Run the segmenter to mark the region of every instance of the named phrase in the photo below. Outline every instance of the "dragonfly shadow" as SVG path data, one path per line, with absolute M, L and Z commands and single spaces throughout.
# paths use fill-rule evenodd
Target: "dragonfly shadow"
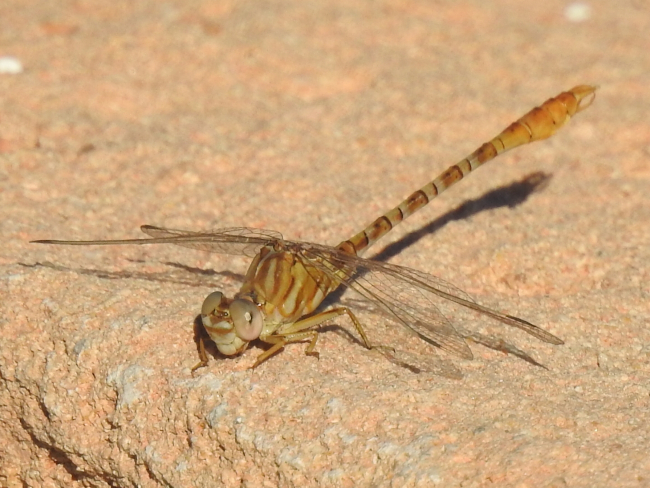
M 83 275 L 88 275 L 110 280 L 133 279 L 155 282 L 161 282 L 196 287 L 206 287 L 215 288 L 223 285 L 223 281 L 211 279 L 215 277 L 227 277 L 240 282 L 244 281 L 244 276 L 240 274 L 227 271 L 216 271 L 187 266 L 179 263 L 169 262 L 163 263 L 178 270 L 175 272 L 166 271 L 162 272 L 144 272 L 122 271 L 115 272 L 98 269 L 77 268 L 59 265 L 46 261 L 32 264 L 18 263 L 22 266 L 31 268 L 42 267 L 65 272 L 72 272 Z M 196 278 L 198 275 L 200 279 Z
M 503 207 L 513 208 L 525 202 L 531 194 L 543 190 L 548 184 L 553 175 L 542 172 L 535 172 L 528 175 L 519 181 L 495 189 L 478 198 L 467 201 L 457 208 L 446 213 L 418 230 L 405 235 L 397 241 L 387 246 L 371 258 L 372 260 L 384 262 L 395 256 L 425 237 L 438 231 L 449 223 L 453 221 L 466 219 L 481 212 Z M 339 300 L 345 289 L 339 288 L 329 295 L 322 304 L 331 303 Z
M 378 261 L 386 261 L 400 253 L 405 249 L 415 244 L 423 238 L 438 231 L 450 222 L 466 219 L 481 212 L 503 207 L 513 208 L 525 202 L 530 195 L 545 188 L 553 176 L 543 172 L 535 172 L 525 177 L 521 180 L 495 189 L 476 199 L 467 201 L 455 209 L 443 215 L 416 231 L 407 234 L 398 241 L 387 246 L 371 259 Z

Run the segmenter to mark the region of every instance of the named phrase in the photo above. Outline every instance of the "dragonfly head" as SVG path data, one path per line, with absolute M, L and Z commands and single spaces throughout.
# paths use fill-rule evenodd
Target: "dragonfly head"
M 212 292 L 203 302 L 201 314 L 203 324 L 209 336 L 216 344 L 220 352 L 225 355 L 234 355 L 243 352 L 250 341 L 257 339 L 260 335 L 264 324 L 264 320 L 261 312 L 253 302 L 244 298 L 228 299 L 220 292 Z

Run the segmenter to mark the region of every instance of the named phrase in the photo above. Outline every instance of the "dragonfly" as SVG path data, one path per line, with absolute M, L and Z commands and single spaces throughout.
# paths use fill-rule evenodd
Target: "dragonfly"
M 252 261 L 239 291 L 231 299 L 218 290 L 209 294 L 202 304 L 201 321 L 207 335 L 200 336 L 198 345 L 200 361 L 192 370 L 208 365 L 205 341 L 208 337 L 224 356 L 233 356 L 243 353 L 252 341 L 259 340 L 269 345 L 256 359 L 252 367 L 256 367 L 291 343 L 308 342 L 304 353 L 317 356 L 316 346 L 322 324 L 342 315 L 348 315 L 366 349 L 376 349 L 393 362 L 418 370 L 437 370 L 434 366 L 437 348 L 458 358 L 473 359 L 473 354 L 467 342 L 476 342 L 517 356 L 535 365 L 543 366 L 526 353 L 505 342 L 486 336 L 462 333 L 440 309 L 440 303 L 448 302 L 521 330 L 545 343 L 560 345 L 563 341 L 546 330 L 525 320 L 481 305 L 460 289 L 432 275 L 403 266 L 362 258 L 363 253 L 405 219 L 427 205 L 430 201 L 474 170 L 506 151 L 525 144 L 550 137 L 576 114 L 592 104 L 597 86 L 579 85 L 552 98 L 527 113 L 469 155 L 443 172 L 355 235 L 335 246 L 288 240 L 276 231 L 244 227 L 226 228 L 208 231 L 188 231 L 145 225 L 140 229 L 150 237 L 135 239 L 71 241 L 67 240 L 37 240 L 33 243 L 78 246 L 172 244 L 197 250 L 252 257 Z M 381 311 L 413 337 L 424 342 L 429 353 L 415 355 L 400 344 L 376 344 L 371 342 L 365 328 L 348 306 L 337 306 L 319 312 L 319 307 L 327 296 L 341 286 L 350 288 Z

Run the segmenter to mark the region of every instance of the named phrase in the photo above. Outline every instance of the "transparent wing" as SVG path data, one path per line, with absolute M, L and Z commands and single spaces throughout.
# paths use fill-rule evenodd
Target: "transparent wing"
M 511 316 L 483 306 L 475 302 L 471 297 L 461 290 L 442 280 L 433 276 L 410 268 L 372 261 L 364 259 L 364 264 L 371 264 L 370 273 L 388 274 L 393 279 L 387 281 L 400 289 L 403 283 L 450 301 L 511 326 L 518 328 L 545 342 L 558 345 L 564 343 L 559 338 L 537 326 L 517 317 Z
M 217 253 L 235 255 L 256 256 L 262 247 L 278 241 L 284 241 L 281 233 L 276 231 L 243 227 L 231 228 L 225 228 L 204 232 L 199 232 L 164 228 L 147 225 L 143 225 L 140 230 L 158 240 L 162 239 L 166 242 L 180 246 L 194 249 Z
M 345 253 L 334 248 L 312 244 L 303 244 L 299 253 L 310 264 L 340 283 L 349 287 L 391 315 L 395 320 L 415 333 L 423 339 L 459 357 L 471 359 L 472 354 L 463 334 L 459 333 L 439 309 L 436 303 L 447 300 L 466 308 L 485 315 L 511 326 L 519 328 L 539 339 L 554 344 L 562 344 L 561 339 L 528 322 L 479 305 L 466 293 L 445 281 L 428 274 L 404 267 L 365 259 Z M 467 336 L 489 347 L 497 345 L 499 350 L 506 350 L 505 345 L 476 340 L 477 336 Z M 534 361 L 526 356 L 524 359 Z
M 275 231 L 242 227 L 236 228 L 226 228 L 201 232 L 169 229 L 147 225 L 142 225 L 141 230 L 152 238 L 134 239 L 104 240 L 70 241 L 60 240 L 37 240 L 31 242 L 46 244 L 83 246 L 88 245 L 137 245 L 160 244 L 172 244 L 184 247 L 218 253 L 254 257 L 259 251 L 263 247 L 283 240 L 282 235 Z
M 332 248 L 313 247 L 310 243 L 310 249 L 303 251 L 302 255 L 309 260 L 310 264 L 326 274 L 332 279 L 352 289 L 387 313 L 395 320 L 415 333 L 428 342 L 459 357 L 471 359 L 472 354 L 462 335 L 458 333 L 451 323 L 440 311 L 433 301 L 427 297 L 423 289 L 412 285 L 406 280 L 393 277 L 381 269 L 388 264 L 373 261 L 346 254 Z M 441 279 L 439 285 L 443 287 L 447 285 Z
M 169 229 L 146 225 L 140 228 L 151 238 L 140 239 L 81 241 L 63 241 L 49 240 L 33 241 L 41 243 L 71 245 L 156 244 L 167 243 L 205 251 L 254 257 L 262 247 L 269 245 L 279 245 L 303 259 L 307 269 L 311 268 L 328 276 L 336 282 L 350 287 L 367 300 L 384 310 L 395 320 L 424 340 L 459 357 L 471 359 L 473 355 L 466 342 L 466 338 L 495 349 L 514 354 L 534 364 L 539 364 L 521 351 L 505 343 L 475 334 L 464 335 L 458 332 L 436 305 L 449 301 L 522 330 L 543 341 L 553 344 L 562 344 L 561 340 L 548 332 L 524 320 L 481 306 L 462 290 L 434 276 L 405 267 L 361 258 L 332 247 L 309 243 L 283 240 L 280 232 L 242 227 L 202 232 Z

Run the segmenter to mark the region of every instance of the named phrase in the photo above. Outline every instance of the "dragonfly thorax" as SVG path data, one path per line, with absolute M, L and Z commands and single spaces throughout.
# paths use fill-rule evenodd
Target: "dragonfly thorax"
M 203 302 L 201 314 L 204 328 L 221 353 L 227 355 L 239 354 L 245 350 L 249 342 L 258 338 L 261 334 L 264 323 L 263 315 L 259 308 L 249 299 L 243 298 L 229 299 L 220 292 L 212 292 Z

